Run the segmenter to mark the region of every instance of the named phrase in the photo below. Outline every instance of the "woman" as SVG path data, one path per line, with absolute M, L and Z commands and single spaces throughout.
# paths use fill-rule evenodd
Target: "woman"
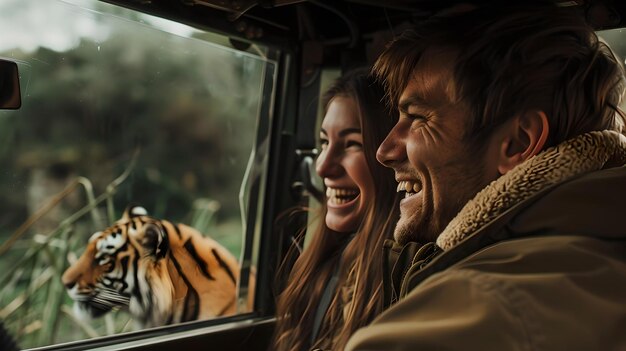
M 317 158 L 316 171 L 324 180 L 326 195 L 322 208 L 324 216 L 309 245 L 296 261 L 291 271 L 287 285 L 277 300 L 277 324 L 274 341 L 274 350 L 342 349 L 350 335 L 357 329 L 369 323 L 382 309 L 382 249 L 384 240 L 392 237 L 393 229 L 398 216 L 396 189 L 393 173 L 376 161 L 376 150 L 393 126 L 394 120 L 382 102 L 384 91 L 368 74 L 367 70 L 358 70 L 345 75 L 336 81 L 323 97 L 325 116 L 320 130 L 321 152 Z

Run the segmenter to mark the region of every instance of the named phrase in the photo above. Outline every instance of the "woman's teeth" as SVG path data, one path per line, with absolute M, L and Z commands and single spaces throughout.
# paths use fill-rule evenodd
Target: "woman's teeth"
M 326 195 L 328 199 L 330 204 L 344 204 L 349 202 L 353 200 L 358 196 L 359 192 L 358 190 L 352 189 L 338 188 L 334 188 L 328 187 L 326 191 Z

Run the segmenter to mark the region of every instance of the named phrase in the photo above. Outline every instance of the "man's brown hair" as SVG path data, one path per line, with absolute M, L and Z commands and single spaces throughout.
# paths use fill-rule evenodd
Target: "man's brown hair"
M 572 8 L 563 8 L 540 1 L 529 1 L 518 6 L 497 4 L 487 5 L 457 15 L 435 18 L 404 33 L 391 43 L 379 58 L 373 69 L 374 73 L 385 85 L 390 104 L 395 105 L 410 80 L 426 73 L 420 71 L 420 61 L 435 50 L 450 53 L 451 85 L 450 103 L 461 103 L 471 114 L 467 127 L 466 139 L 474 145 L 488 137 L 494 129 L 512 117 L 531 110 L 545 111 L 549 119 L 550 133 L 545 147 L 552 146 L 579 134 L 595 130 L 622 130 L 625 120 L 624 114 L 618 108 L 625 86 L 623 67 L 608 46 L 600 40 L 581 15 Z

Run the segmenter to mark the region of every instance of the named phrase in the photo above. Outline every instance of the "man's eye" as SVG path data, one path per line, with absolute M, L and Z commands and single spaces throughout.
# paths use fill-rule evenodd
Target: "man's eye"
M 425 121 L 428 119 L 424 116 L 419 114 L 406 114 L 407 118 L 411 119 L 412 120 L 416 120 Z
M 329 142 L 327 139 L 320 139 L 320 145 L 322 149 L 325 149 L 327 146 Z

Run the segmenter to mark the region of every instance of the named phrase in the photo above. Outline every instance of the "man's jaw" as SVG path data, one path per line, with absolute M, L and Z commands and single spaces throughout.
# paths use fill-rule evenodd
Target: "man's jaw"
M 401 194 L 402 199 L 400 202 L 400 218 L 397 223 L 394 232 L 394 238 L 398 243 L 403 245 L 411 241 L 424 242 L 423 238 L 421 238 L 424 222 L 424 218 L 421 218 L 424 214 L 425 209 L 423 189 L 423 184 L 421 180 L 415 176 L 401 175 L 397 175 L 396 179 L 398 183 L 397 192 Z
M 396 225 L 394 232 L 394 239 L 399 245 L 404 245 L 411 241 L 416 242 L 421 242 L 419 235 L 419 227 L 418 218 L 416 218 L 416 213 L 411 215 L 401 216 Z

